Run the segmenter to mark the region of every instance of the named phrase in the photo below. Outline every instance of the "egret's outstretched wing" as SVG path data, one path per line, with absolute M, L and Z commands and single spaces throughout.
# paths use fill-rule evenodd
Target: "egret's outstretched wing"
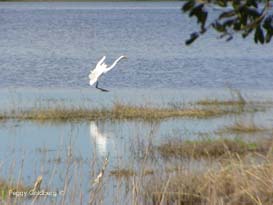
M 106 58 L 106 56 L 103 56 L 99 61 L 97 64 L 98 65 L 103 63 Z

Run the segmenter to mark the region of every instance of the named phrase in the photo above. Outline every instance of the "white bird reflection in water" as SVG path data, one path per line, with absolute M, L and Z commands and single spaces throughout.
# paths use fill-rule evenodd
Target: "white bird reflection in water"
M 107 148 L 109 133 L 104 133 L 100 132 L 100 131 L 98 127 L 96 122 L 92 121 L 90 123 L 90 138 L 91 142 L 94 142 L 97 149 L 100 155 L 104 156 L 107 155 L 108 151 Z

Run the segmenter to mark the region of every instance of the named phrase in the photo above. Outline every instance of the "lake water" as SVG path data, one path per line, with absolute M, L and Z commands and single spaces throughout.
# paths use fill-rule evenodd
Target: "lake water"
M 223 40 L 216 39 L 216 34 L 207 34 L 190 47 L 184 46 L 184 41 L 189 37 L 190 33 L 198 29 L 195 23 L 195 19 L 190 19 L 181 13 L 181 2 L 135 3 L 56 3 L 0 3 L 0 17 L 1 21 L 0 30 L 0 68 L 1 72 L 0 81 L 0 87 L 20 86 L 27 87 L 62 87 L 67 88 L 88 87 L 88 74 L 101 56 L 106 55 L 109 64 L 120 55 L 125 55 L 129 58 L 127 62 L 120 63 L 117 69 L 112 70 L 101 83 L 107 87 L 136 88 L 213 88 L 225 87 L 228 85 L 240 88 L 271 89 L 273 85 L 273 61 L 272 57 L 273 49 L 271 44 L 263 46 L 255 45 L 251 37 L 243 41 L 239 37 L 228 43 Z
M 230 99 L 230 94 L 226 87 L 232 87 L 242 90 L 243 95 L 249 100 L 273 101 L 273 45 L 254 45 L 252 38 L 243 40 L 239 37 L 228 43 L 216 38 L 216 34 L 210 32 L 196 41 L 191 47 L 185 47 L 184 42 L 194 30 L 198 29 L 194 20 L 181 13 L 181 2 L 121 2 L 115 3 L 105 2 L 101 3 L 87 2 L 15 3 L 1 2 L 0 7 L 0 110 L 19 109 L 53 104 L 57 101 L 70 106 L 77 106 L 86 103 L 92 107 L 110 107 L 114 101 L 140 105 L 163 106 L 178 103 L 187 103 L 208 98 Z M 251 120 L 272 128 L 272 110 L 268 113 L 259 113 L 237 117 L 231 116 L 206 120 L 194 119 L 171 119 L 158 123 L 146 123 L 138 121 L 97 121 L 77 123 L 42 123 L 15 121 L 0 122 L 0 178 L 11 178 L 31 185 L 40 174 L 44 177 L 43 185 L 53 190 L 63 190 L 66 185 L 68 186 L 65 204 L 79 204 L 79 196 L 70 199 L 72 193 L 82 194 L 83 205 L 87 203 L 90 186 L 90 179 L 94 179 L 101 167 L 105 156 L 109 153 L 109 170 L 120 167 L 130 167 L 137 159 L 137 149 L 151 142 L 157 144 L 171 137 L 190 139 L 196 139 L 203 133 L 213 136 L 214 131 L 237 120 Z M 111 90 L 109 93 L 100 92 L 88 86 L 88 74 L 103 54 L 107 56 L 106 62 L 110 64 L 121 55 L 128 55 L 128 60 L 122 62 L 102 79 L 101 85 Z M 118 192 L 119 187 L 114 179 L 110 178 L 105 187 L 105 204 L 111 204 L 112 197 Z M 62 199 L 58 196 L 54 203 L 59 204 Z M 71 176 L 73 184 L 65 184 Z M 42 204 L 51 204 L 50 200 Z M 218 15 L 216 10 L 212 15 Z M 78 181 L 73 180 L 78 177 Z

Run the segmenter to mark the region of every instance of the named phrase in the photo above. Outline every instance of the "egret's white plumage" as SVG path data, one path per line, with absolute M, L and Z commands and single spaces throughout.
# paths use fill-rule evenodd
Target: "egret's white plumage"
M 103 91 L 108 91 L 104 89 L 98 87 L 98 81 L 100 77 L 104 74 L 108 72 L 115 67 L 117 63 L 121 60 L 128 57 L 124 56 L 121 56 L 117 59 L 114 62 L 111 66 L 107 67 L 107 64 L 104 62 L 106 58 L 106 56 L 103 56 L 99 61 L 94 69 L 90 72 L 89 77 L 90 81 L 89 82 L 90 85 L 95 85 L 93 84 L 97 83 L 95 87 Z
M 107 66 L 104 62 L 104 61 L 106 58 L 106 56 L 103 56 L 102 58 L 97 64 L 94 70 L 91 71 L 89 75 L 90 83 L 90 85 L 93 85 L 96 81 L 97 83 L 98 78 L 102 75 Z

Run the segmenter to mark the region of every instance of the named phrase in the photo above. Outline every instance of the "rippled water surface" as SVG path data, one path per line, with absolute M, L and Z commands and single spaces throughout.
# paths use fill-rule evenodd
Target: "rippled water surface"
M 194 19 L 190 19 L 180 12 L 181 2 L 162 2 L 152 3 L 146 2 L 94 3 L 56 3 L 0 3 L 0 17 L 1 21 L 0 30 L 0 86 L 55 87 L 88 87 L 87 75 L 101 56 L 107 55 L 107 62 L 111 63 L 116 57 L 123 54 L 129 57 L 128 61 L 121 64 L 104 78 L 102 84 L 113 87 L 143 88 L 158 87 L 162 88 L 201 87 L 223 87 L 228 85 L 246 88 L 273 88 L 273 74 L 272 45 L 260 46 L 252 43 L 252 39 L 242 40 L 239 37 L 229 43 L 216 39 L 213 33 L 207 34 L 190 47 L 184 46 L 184 40 L 188 38 L 190 33 L 197 29 Z

